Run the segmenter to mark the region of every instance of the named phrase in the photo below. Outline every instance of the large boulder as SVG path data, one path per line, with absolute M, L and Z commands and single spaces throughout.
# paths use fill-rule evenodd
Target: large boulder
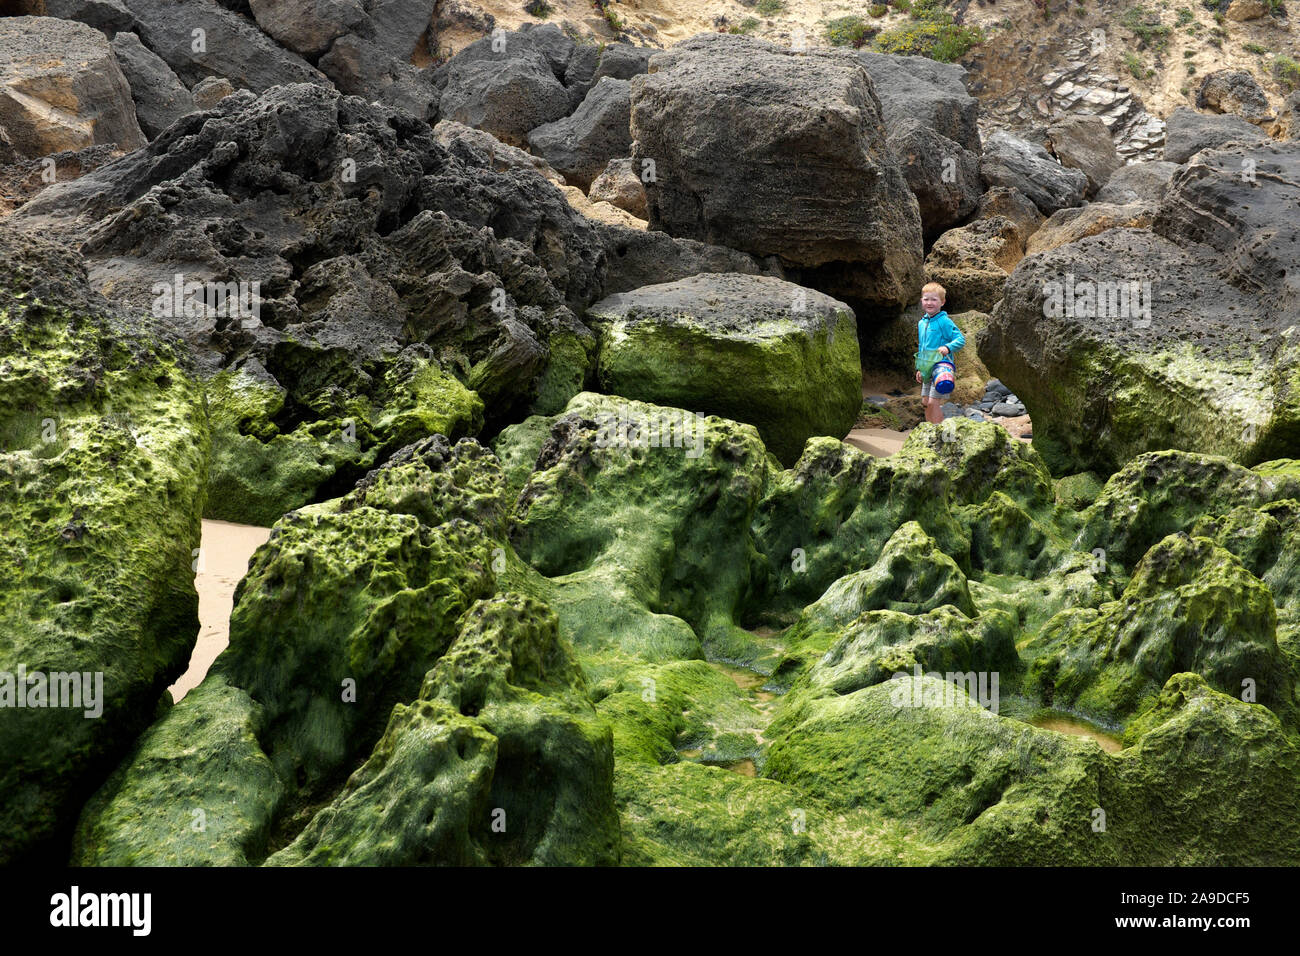
M 0 289 L 0 567 L 6 579 L 0 605 L 0 863 L 34 858 L 65 843 L 80 806 L 152 718 L 166 688 L 184 671 L 199 630 L 193 564 L 199 543 L 208 453 L 208 431 L 201 388 L 175 339 L 148 319 L 115 312 L 87 287 L 79 257 L 58 245 L 3 228 L 0 246 L 6 265 Z
M 1203 149 L 1214 148 L 1235 142 L 1255 144 L 1265 142 L 1268 138 L 1258 127 L 1237 116 L 1205 114 L 1180 106 L 1168 117 L 1164 156 L 1165 160 L 1177 164 L 1184 164 L 1197 152 Z
M 977 345 L 992 372 L 1014 389 L 1034 417 L 1034 442 L 1056 471 L 1098 470 L 1107 474 L 1142 452 L 1170 447 L 1219 454 L 1247 463 L 1295 455 L 1300 449 L 1300 341 L 1296 337 L 1296 277 L 1290 268 L 1297 225 L 1287 211 L 1297 200 L 1300 147 L 1280 143 L 1204 150 L 1173 177 L 1150 229 L 1112 229 L 1024 259 L 1006 284 L 1004 299 Z
M 1201 81 L 1197 89 L 1196 102 L 1197 109 L 1210 109 L 1217 113 L 1237 115 L 1249 122 L 1260 126 L 1273 120 L 1274 116 L 1265 93 L 1253 76 L 1245 70 L 1223 69 L 1207 74 Z
M 880 104 L 869 75 L 852 52 L 823 50 L 802 53 L 738 35 L 698 35 L 652 58 L 653 73 L 632 80 L 633 159 L 654 161 L 656 175 L 646 182 L 651 227 L 679 236 L 730 246 L 759 256 L 778 255 L 786 265 L 801 269 L 801 282 L 869 309 L 895 309 L 911 301 L 921 283 L 921 228 L 917 204 L 886 146 Z
M 1166 161 L 1151 161 L 1128 164 L 1115 171 L 1095 197 L 1095 201 L 1101 203 L 1127 204 L 1139 201 L 1155 203 L 1160 201 L 1170 180 L 1177 169 L 1177 164 Z
M 544 51 L 525 34 L 484 37 L 464 49 L 445 65 L 439 107 L 440 116 L 485 130 L 510 145 L 526 148 L 528 133 L 535 128 L 566 116 L 570 110 L 570 96 L 556 75 Z
M 946 307 L 959 311 L 971 310 L 990 311 L 1001 298 L 1005 281 L 1025 254 L 1019 231 L 1013 223 L 1001 216 L 992 216 L 946 232 L 937 239 L 926 259 L 926 276 L 944 287 L 947 294 Z
M 607 296 L 640 288 L 689 278 L 702 273 L 741 273 L 749 275 L 772 275 L 784 279 L 780 264 L 773 259 L 761 261 L 737 250 L 687 239 L 674 238 L 665 233 L 614 224 L 601 225 L 601 232 L 607 253 L 607 269 L 603 292 Z
M 1026 245 L 1025 254 L 1032 255 L 1114 228 L 1138 228 L 1151 227 L 1157 204 L 1150 202 L 1137 202 L 1121 205 L 1097 201 L 1082 207 L 1075 207 L 1059 210 L 1047 219 L 1035 232 Z
M 529 147 L 565 176 L 567 182 L 586 191 L 611 160 L 627 155 L 631 147 L 629 81 L 603 77 L 591 90 L 578 108 L 568 117 L 534 128 L 528 135 Z
M 930 240 L 971 214 L 977 207 L 982 188 L 979 173 L 978 156 L 917 120 L 901 120 L 890 128 L 887 145 L 904 174 L 908 186 L 917 199 L 925 237 Z
M 1108 126 L 1102 117 L 1094 115 L 1070 114 L 1053 123 L 1047 130 L 1048 148 L 1065 167 L 1078 169 L 1084 172 L 1088 180 L 1087 196 L 1095 196 L 1122 163 L 1113 143 Z
M 1082 204 L 1088 183 L 1087 177 L 1081 170 L 1066 168 L 1054 159 L 1043 147 L 1016 137 L 1003 130 L 997 130 L 985 142 L 980 164 L 980 173 L 986 187 L 1002 186 L 1015 188 L 1031 199 L 1044 215 L 1050 215 L 1058 209 Z
M 365 6 L 358 0 L 249 0 L 249 8 L 259 27 L 278 42 L 303 57 L 318 57 L 326 52 L 337 38 L 354 31 L 367 21 Z
M 36 158 L 63 151 L 77 150 L 94 145 L 113 144 L 130 151 L 146 142 L 137 122 L 131 91 L 110 45 L 100 32 L 84 24 L 47 17 L 19 17 L 0 18 L 0 127 L 4 127 L 10 146 L 19 157 Z
M 112 41 L 112 48 L 129 86 L 134 101 L 136 117 L 143 132 L 152 140 L 176 120 L 194 110 L 195 103 L 190 91 L 184 86 L 163 60 L 143 45 L 135 33 L 124 31 L 116 34 Z
M 941 62 L 927 57 L 886 54 L 862 50 L 857 55 L 870 75 L 881 102 L 883 119 L 890 133 L 910 120 L 915 120 L 977 156 L 981 153 L 981 140 L 978 127 L 979 103 L 966 89 L 966 70 L 958 64 Z
M 603 389 L 630 398 L 717 415 L 756 425 L 768 448 L 788 465 L 798 459 L 807 439 L 816 435 L 844 436 L 853 425 L 861 402 L 859 351 L 852 309 L 825 295 L 774 278 L 726 273 L 705 275 L 617 294 L 593 304 L 585 315 L 598 334 L 597 376 Z
M 209 76 L 225 78 L 236 88 L 260 92 L 276 85 L 296 83 L 328 83 L 325 76 L 296 54 L 282 48 L 248 19 L 214 0 L 123 0 L 136 22 L 133 28 L 145 45 L 164 60 L 181 81 L 191 88 Z
M 504 169 L 475 143 L 439 137 L 415 118 L 320 86 L 299 84 L 255 96 L 243 90 L 227 98 L 212 111 L 183 118 L 146 148 L 82 178 L 50 187 L 23 208 L 19 221 L 26 227 L 84 239 L 94 281 L 133 306 L 164 314 L 192 342 L 209 372 L 247 366 L 249 374 L 214 390 L 213 397 L 238 394 L 222 426 L 216 459 L 236 469 L 220 479 L 232 488 L 265 489 L 222 499 L 232 508 L 259 501 L 258 509 L 304 504 L 353 481 L 398 446 L 437 429 L 456 438 L 511 410 L 557 410 L 582 388 L 594 339 L 574 315 L 602 292 L 606 251 L 602 236 L 531 168 Z M 208 293 L 227 282 L 246 294 L 237 307 Z

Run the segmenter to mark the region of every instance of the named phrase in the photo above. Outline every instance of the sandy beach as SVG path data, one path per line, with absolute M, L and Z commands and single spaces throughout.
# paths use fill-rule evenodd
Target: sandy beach
M 217 656 L 227 646 L 229 635 L 229 622 L 236 586 L 245 574 L 252 554 L 269 536 L 271 529 L 214 520 L 203 520 L 199 565 L 194 584 L 199 595 L 200 632 L 187 671 L 169 688 L 175 701 L 182 699 L 189 690 L 198 685 Z

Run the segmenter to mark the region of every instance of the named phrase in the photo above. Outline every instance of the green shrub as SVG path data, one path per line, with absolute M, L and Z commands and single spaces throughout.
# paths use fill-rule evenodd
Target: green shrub
M 873 42 L 873 48 L 879 52 L 906 55 L 919 55 L 945 62 L 952 62 L 965 54 L 973 46 L 983 41 L 983 32 L 977 27 L 968 27 L 955 24 L 952 15 L 936 0 L 912 0 L 912 20 L 906 24 L 880 34 Z
M 1194 20 L 1194 15 L 1193 11 L 1186 7 L 1179 7 L 1176 12 L 1176 26 L 1184 26 L 1190 23 Z
M 1188 75 L 1192 75 L 1196 73 L 1196 65 L 1188 61 L 1185 65 Z
M 785 7 L 784 0 L 758 0 L 754 10 L 761 16 L 766 17 L 770 17 L 784 11 Z
M 1300 89 L 1300 66 L 1291 56 L 1279 55 L 1273 58 L 1271 65 L 1271 72 L 1280 85 L 1288 92 Z
M 1182 55 L 1184 59 L 1188 59 L 1193 57 L 1195 55 L 1195 51 L 1191 50 L 1184 50 Z
M 824 33 L 826 38 L 832 45 L 859 48 L 876 33 L 876 29 L 868 26 L 861 16 L 851 15 L 830 20 L 826 25 Z
M 1134 52 L 1128 51 L 1123 54 L 1123 59 L 1125 67 L 1133 77 L 1140 79 L 1146 75 L 1146 71 L 1142 64 L 1141 60 Z
M 728 32 L 732 34 L 736 34 L 747 35 L 751 33 L 760 25 L 760 21 L 753 17 L 747 17 L 737 25 L 731 27 Z
M 912 5 L 911 0 L 894 0 L 893 5 L 897 11 L 906 13 L 912 11 Z
M 1252 42 L 1248 42 L 1243 45 L 1243 49 L 1247 52 L 1257 55 L 1265 55 L 1269 52 L 1267 48 L 1260 44 Z
M 868 11 L 869 15 L 875 18 L 879 18 L 885 16 L 888 12 L 888 7 L 884 4 L 878 3 L 870 6 Z
M 1172 28 L 1161 23 L 1159 11 L 1150 10 L 1139 4 L 1127 10 L 1121 19 L 1121 25 L 1134 34 L 1139 40 L 1139 49 L 1149 47 L 1160 51 L 1167 47 Z

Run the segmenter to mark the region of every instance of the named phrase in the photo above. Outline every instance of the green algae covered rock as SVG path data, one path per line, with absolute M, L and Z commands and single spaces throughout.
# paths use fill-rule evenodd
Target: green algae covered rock
M 1142 558 L 1121 598 L 1095 609 L 1066 610 L 1048 623 L 1024 651 L 1031 663 L 1028 686 L 1052 705 L 1074 707 L 1109 722 L 1126 721 L 1151 706 L 1162 686 L 1176 673 L 1197 672 L 1215 689 L 1266 705 L 1286 721 L 1294 719 L 1294 677 L 1276 642 L 1276 610 L 1269 588 L 1247 570 L 1237 558 L 1208 539 L 1175 534 L 1163 539 Z
M 965 577 L 952 559 L 937 550 L 935 543 L 916 522 L 907 522 L 890 538 L 880 556 L 871 567 L 836 580 L 818 600 L 806 607 L 794 625 L 784 635 L 785 653 L 773 676 L 778 683 L 787 684 L 830 648 L 849 625 L 860 625 L 868 619 L 880 620 L 868 612 L 887 610 L 897 612 L 888 619 L 897 622 L 919 622 L 919 616 L 947 604 L 970 619 L 978 615 Z
M 211 844 L 182 833 L 156 849 L 161 858 L 193 865 L 228 861 L 233 845 L 258 863 L 258 847 L 272 850 L 290 841 L 379 740 L 394 705 L 415 699 L 427 671 L 451 644 L 466 609 L 495 591 L 496 552 L 503 548 L 504 499 L 502 475 L 495 459 L 470 439 L 451 447 L 438 435 L 401 451 L 343 498 L 294 511 L 279 521 L 236 591 L 228 648 L 216 660 L 203 684 L 164 716 L 162 724 L 197 728 L 192 739 L 164 730 L 150 735 L 82 818 L 81 832 L 94 835 L 94 852 L 102 859 L 125 859 L 132 851 L 135 828 L 112 825 L 140 815 L 140 795 L 170 787 L 167 768 L 193 749 L 218 751 L 221 742 L 205 738 L 224 733 L 220 714 L 233 706 L 216 693 L 198 693 L 212 680 L 246 696 L 256 712 L 256 745 L 275 774 L 269 785 L 257 760 L 243 760 L 248 772 L 225 783 L 215 771 L 198 779 L 193 797 L 197 807 L 214 807 L 227 786 L 239 786 L 245 805 L 277 805 L 273 821 L 253 814 L 232 816 L 220 843 Z
M 368 373 L 353 367 L 347 354 L 304 350 L 285 343 L 274 352 L 281 376 L 296 383 L 292 393 L 281 387 L 256 360 L 218 373 L 207 385 L 208 406 L 213 425 L 213 457 L 208 517 L 268 526 L 288 511 L 342 490 L 398 448 L 437 432 L 453 439 L 478 433 L 483 424 L 484 407 L 479 397 L 429 359 L 413 352 L 372 363 Z
M 488 864 L 599 865 L 619 862 L 620 838 L 613 797 L 613 758 L 610 728 L 597 718 L 572 653 L 560 636 L 554 612 L 522 595 L 508 594 L 478 603 L 466 613 L 456 640 L 427 676 L 415 703 L 398 705 L 373 753 L 290 846 L 267 859 L 270 865 L 337 865 Z
M 934 541 L 937 551 L 949 556 L 963 570 L 968 567 L 969 533 L 955 520 L 951 508 L 951 474 L 936 457 L 915 455 L 876 459 L 833 439 L 812 439 L 795 467 L 772 475 L 751 526 L 755 546 L 762 556 L 746 601 L 748 614 L 788 624 L 803 607 L 818 599 L 836 579 L 874 564 L 897 529 L 912 520 Z
M 995 492 L 1002 492 L 1030 511 L 1038 511 L 1053 503 L 1052 479 L 1048 469 L 1032 446 L 1012 437 L 1007 430 L 991 422 L 976 422 L 956 416 L 939 424 L 923 423 L 910 432 L 899 453 L 905 459 L 922 459 L 937 458 L 949 472 L 951 493 L 954 503 L 979 504 Z
M 827 295 L 771 277 L 717 272 L 615 294 L 589 307 L 585 317 L 598 333 L 597 376 L 602 390 L 647 402 L 711 414 L 756 425 L 768 448 L 787 466 L 797 461 L 807 439 L 818 434 L 841 438 L 852 428 L 861 404 L 861 377 L 856 323 L 852 309 Z
M 196 864 L 244 866 L 266 854 L 266 840 L 285 790 L 257 739 L 263 727 L 261 709 L 244 691 L 230 686 L 222 676 L 212 673 L 142 735 L 134 749 L 85 808 L 73 842 L 72 866 L 168 866 Z
M 906 862 L 969 865 L 1208 865 L 1284 862 L 1300 849 L 1300 823 L 1294 816 L 1294 789 L 1300 778 L 1300 752 L 1268 710 L 1210 690 L 1199 677 L 1187 674 L 1170 679 L 1142 737 L 1119 754 L 1107 754 L 1095 742 L 1038 728 L 985 711 L 954 685 L 931 677 L 911 677 L 802 703 L 795 723 L 771 744 L 765 774 L 801 791 L 807 799 L 834 811 L 879 813 L 915 834 L 905 845 Z
M 544 596 L 560 616 L 563 630 L 582 654 L 602 649 L 629 659 L 654 660 L 701 657 L 701 640 L 728 658 L 739 655 L 747 636 L 735 626 L 735 613 L 755 556 L 746 531 L 764 487 L 771 462 L 753 426 L 586 392 L 574 398 L 556 422 L 518 499 L 509 536 L 517 554 L 549 580 Z
M 1226 514 L 1239 506 L 1256 507 L 1275 500 L 1300 497 L 1300 473 L 1277 462 L 1251 470 L 1221 457 L 1170 450 L 1139 455 L 1108 480 L 1100 495 L 1081 517 L 1082 527 L 1075 545 L 1081 550 L 1103 549 L 1107 559 L 1131 567 L 1151 546 L 1169 534 L 1189 530 L 1202 516 Z
M 209 438 L 200 389 L 179 348 L 147 319 L 116 314 L 88 288 L 80 259 L 61 247 L 3 229 L 0 236 L 5 269 L 0 281 L 0 577 L 0 832 L 0 864 L 32 858 L 68 837 L 79 807 L 151 721 L 163 690 L 184 670 L 199 626 L 192 563 L 199 539 Z

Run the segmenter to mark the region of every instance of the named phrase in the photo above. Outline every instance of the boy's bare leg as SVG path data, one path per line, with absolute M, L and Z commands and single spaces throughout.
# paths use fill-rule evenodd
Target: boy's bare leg
M 926 421 L 930 423 L 939 424 L 943 422 L 944 418 L 941 406 L 941 402 L 934 396 L 922 399 L 925 412 Z

